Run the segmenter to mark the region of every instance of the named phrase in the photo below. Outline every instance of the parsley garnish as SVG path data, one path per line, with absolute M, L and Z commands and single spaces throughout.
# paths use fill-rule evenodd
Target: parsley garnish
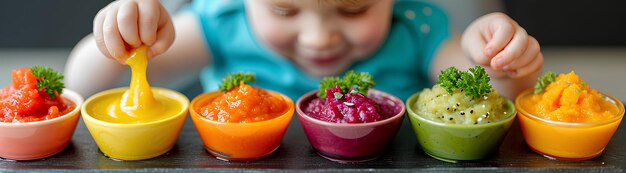
M 461 73 L 457 68 L 453 67 L 450 67 L 442 71 L 437 82 L 437 84 L 438 84 L 444 88 L 449 93 L 453 93 L 453 91 L 455 88 L 459 88 L 457 86 L 457 81 L 460 77 L 460 73 Z
M 320 82 L 320 91 L 317 95 L 321 98 L 326 98 L 326 90 L 333 87 L 337 86 L 341 87 L 342 93 L 348 93 L 351 88 L 366 96 L 369 89 L 375 86 L 374 80 L 372 75 L 366 72 L 360 72 L 348 71 L 342 79 L 338 77 L 324 77 Z
M 338 77 L 324 77 L 320 82 L 320 90 L 317 94 L 319 98 L 325 99 L 326 95 L 326 93 L 325 91 L 330 88 L 337 86 L 340 86 L 342 90 L 343 91 L 348 89 L 348 87 L 343 86 L 343 80 L 342 80 Z M 334 96 L 337 97 L 337 95 Z
M 539 77 L 534 87 L 534 94 L 538 94 L 542 92 L 548 85 L 555 81 L 556 77 L 556 74 L 550 71 L 546 72 Z
M 348 71 L 344 77 L 343 78 L 344 83 L 345 81 L 345 85 L 349 86 L 349 90 L 351 88 L 356 90 L 362 94 L 367 95 L 368 90 L 373 87 L 375 86 L 374 79 L 373 81 L 373 76 L 368 73 L 364 72 L 360 72 Z M 344 90 L 342 91 L 347 92 L 348 92 L 348 90 Z
M 34 66 L 31 69 L 32 74 L 37 78 L 37 83 L 36 85 L 40 91 L 44 91 L 49 95 L 51 99 L 55 99 L 57 95 L 58 94 L 62 94 L 62 91 L 64 87 L 64 83 L 62 81 L 65 77 L 60 73 L 49 67 Z
M 245 73 L 239 72 L 237 73 L 232 73 L 228 75 L 223 79 L 221 85 L 220 83 L 219 89 L 224 92 L 228 91 L 232 88 L 236 86 L 240 85 L 241 82 L 246 83 L 246 84 L 250 82 L 256 82 L 256 79 L 254 74 L 250 73 Z
M 455 67 L 450 67 L 442 71 L 437 82 L 441 86 L 449 93 L 452 94 L 455 89 L 461 89 L 467 96 L 471 96 L 475 98 L 479 98 L 491 92 L 492 87 L 489 83 L 490 79 L 485 70 L 480 66 L 475 66 L 474 68 L 470 68 L 469 71 L 460 71 Z

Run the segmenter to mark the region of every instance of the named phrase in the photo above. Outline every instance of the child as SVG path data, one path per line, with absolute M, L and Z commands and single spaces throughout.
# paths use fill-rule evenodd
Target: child
M 543 64 L 543 59 L 538 42 L 513 20 L 502 13 L 492 13 L 475 20 L 465 31 L 461 38 L 456 34 L 448 35 L 448 18 L 440 8 L 423 2 L 408 0 L 221 0 L 202 0 L 193 2 L 189 10 L 171 18 L 157 0 L 125 0 L 114 2 L 101 10 L 94 19 L 94 34 L 82 40 L 71 53 L 67 66 L 67 86 L 87 96 L 110 87 L 117 82 L 125 68 L 123 62 L 129 51 L 143 44 L 150 46 L 150 56 L 155 58 L 150 61 L 148 73 L 151 82 L 166 82 L 191 76 L 201 71 L 200 78 L 206 91 L 215 90 L 224 75 L 238 71 L 255 72 L 258 86 L 284 93 L 294 99 L 309 91 L 316 89 L 320 78 L 329 75 L 339 75 L 350 69 L 369 72 L 375 77 L 377 89 L 388 92 L 404 99 L 425 87 L 430 87 L 442 70 L 450 66 L 466 69 L 476 64 L 486 67 L 495 89 L 509 98 L 513 98 L 521 89 L 531 88 Z

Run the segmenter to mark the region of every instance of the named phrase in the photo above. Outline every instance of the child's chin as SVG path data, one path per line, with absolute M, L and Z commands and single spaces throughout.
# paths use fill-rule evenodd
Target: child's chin
M 312 68 L 310 67 L 306 68 L 304 69 L 309 75 L 318 77 L 331 76 L 335 76 L 340 75 L 344 70 L 345 72 L 346 68 L 338 68 L 334 67 L 330 68 Z

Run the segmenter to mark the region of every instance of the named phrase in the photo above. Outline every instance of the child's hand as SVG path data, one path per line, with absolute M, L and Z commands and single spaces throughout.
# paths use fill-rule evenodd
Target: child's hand
M 474 62 L 484 66 L 489 67 L 493 70 L 500 71 L 493 75 L 501 77 L 506 75 L 512 78 L 517 78 L 529 75 L 539 71 L 543 64 L 543 56 L 540 50 L 540 46 L 537 40 L 533 37 L 527 34 L 527 32 L 512 19 L 506 15 L 501 13 L 493 13 L 484 16 L 473 22 L 466 30 L 462 38 L 462 45 L 465 52 L 469 54 Z
M 94 20 L 93 29 L 93 33 L 98 47 L 101 52 L 108 57 L 116 60 L 123 64 L 130 51 L 142 45 L 146 45 L 150 46 L 148 57 L 153 57 L 166 51 L 171 45 L 174 39 L 174 30 L 170 16 L 158 0 L 122 0 L 113 2 L 99 11 Z

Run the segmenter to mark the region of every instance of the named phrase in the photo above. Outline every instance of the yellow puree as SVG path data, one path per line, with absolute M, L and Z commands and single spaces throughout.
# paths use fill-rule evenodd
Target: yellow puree
M 108 122 L 125 124 L 149 122 L 163 119 L 175 115 L 179 110 L 182 105 L 174 99 L 168 97 L 157 92 L 153 94 L 153 90 L 151 89 L 146 77 L 147 63 L 147 47 L 143 46 L 133 51 L 133 52 L 125 62 L 131 67 L 131 75 L 130 89 L 123 93 L 106 95 L 93 101 L 96 103 L 91 111 L 95 118 Z

